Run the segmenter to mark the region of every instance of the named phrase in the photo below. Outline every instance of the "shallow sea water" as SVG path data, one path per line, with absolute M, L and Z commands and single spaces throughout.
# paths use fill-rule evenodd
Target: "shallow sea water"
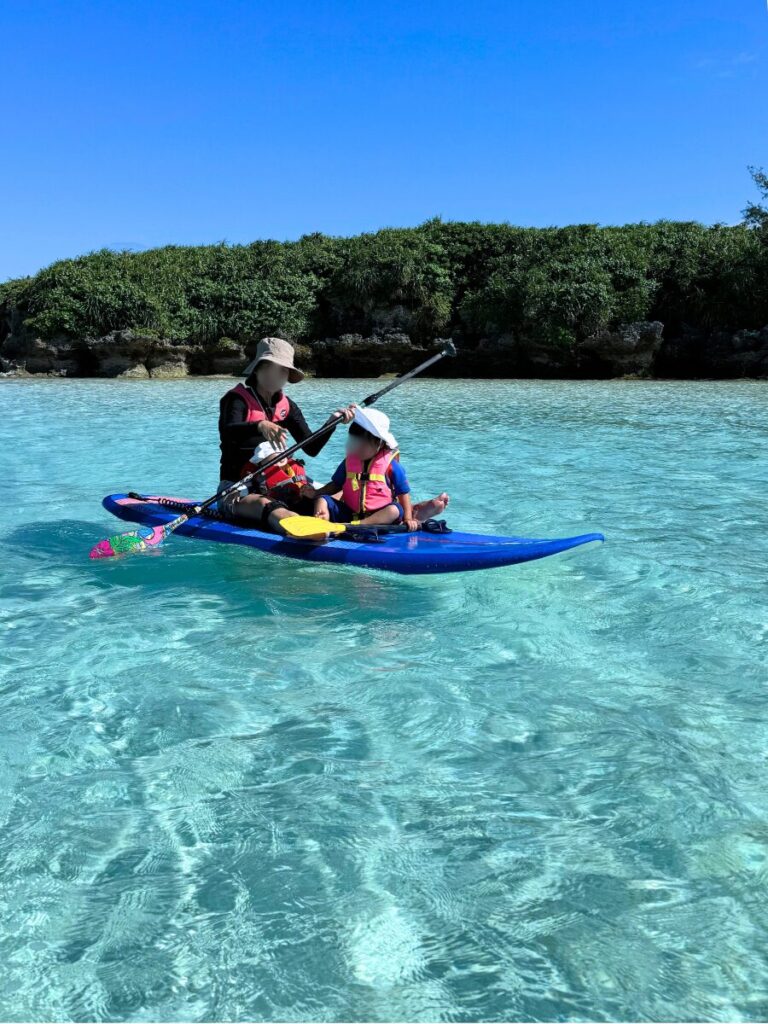
M 451 490 L 450 525 L 487 532 L 554 537 L 602 529 L 608 542 L 600 548 L 493 572 L 418 578 L 306 564 L 177 537 L 155 554 L 107 564 L 87 560 L 92 543 L 124 527 L 99 507 L 104 493 L 132 489 L 207 497 L 217 480 L 216 404 L 226 381 L 0 381 L 0 985 L 1 1020 L 691 1020 L 768 1018 L 768 655 L 768 383 L 413 381 L 384 399 L 416 496 Z M 293 389 L 311 423 L 375 388 L 370 381 L 323 380 Z M 325 480 L 339 460 L 340 436 L 313 463 L 315 479 Z

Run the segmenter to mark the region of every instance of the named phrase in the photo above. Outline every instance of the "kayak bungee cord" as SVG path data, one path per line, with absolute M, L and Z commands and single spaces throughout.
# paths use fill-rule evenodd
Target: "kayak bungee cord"
M 90 552 L 90 559 L 108 558 L 141 552 L 159 546 L 180 526 L 187 522 L 191 516 L 199 515 L 214 504 L 224 499 L 239 488 L 250 483 L 253 478 L 304 447 L 304 446 L 334 429 L 342 418 L 339 414 L 302 441 L 277 452 L 252 472 L 222 491 L 218 492 L 202 503 L 195 505 L 186 512 L 167 524 L 121 533 L 100 541 Z M 360 404 L 362 408 L 372 405 L 386 394 L 406 381 L 421 373 L 444 357 L 452 357 L 457 354 L 453 342 L 448 340 L 440 351 L 410 371 L 396 378 L 383 388 L 366 398 Z

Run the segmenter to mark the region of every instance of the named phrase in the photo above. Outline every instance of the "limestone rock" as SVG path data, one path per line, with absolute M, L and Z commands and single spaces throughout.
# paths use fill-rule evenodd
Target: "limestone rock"
M 665 343 L 656 364 L 656 372 L 661 375 L 683 378 L 768 378 L 768 325 L 759 330 L 717 331 L 707 332 L 685 326 L 676 336 Z
M 153 378 L 172 379 L 184 378 L 188 376 L 188 369 L 186 361 L 179 359 L 155 364 L 153 361 L 149 366 L 149 376 Z
M 145 379 L 149 378 L 149 372 L 145 364 L 124 356 L 106 356 L 100 362 L 99 366 L 100 376 L 133 379 Z
M 388 332 L 367 337 L 357 334 L 345 334 L 335 338 L 326 338 L 311 345 L 313 360 L 319 374 L 326 376 L 379 376 L 388 372 L 398 372 L 413 365 L 421 357 L 427 358 L 426 349 L 414 346 L 409 336 L 401 332 Z
M 663 324 L 658 321 L 643 322 L 625 324 L 617 330 L 601 332 L 586 339 L 577 346 L 577 358 L 584 368 L 593 368 L 597 376 L 622 376 L 626 375 L 645 376 L 649 375 L 662 344 Z
M 496 332 L 479 339 L 457 335 L 458 359 L 441 361 L 432 372 L 438 375 L 490 378 L 517 377 L 619 377 L 624 375 L 690 378 L 768 377 L 768 328 L 706 331 L 683 326 L 672 336 L 656 321 L 631 323 L 577 342 L 565 331 L 560 337 L 532 336 Z M 117 330 L 99 337 L 42 339 L 25 330 L 22 323 L 8 321 L 0 346 L 0 374 L 6 377 L 27 375 L 143 378 L 178 378 L 193 374 L 224 374 L 241 377 L 256 348 L 256 337 L 246 343 L 223 337 L 208 343 L 156 337 L 148 332 Z M 296 344 L 296 363 L 303 371 L 324 376 L 380 376 L 410 369 L 439 347 L 440 338 L 431 347 L 414 343 L 404 327 L 404 312 L 395 306 L 370 335 L 349 333 Z

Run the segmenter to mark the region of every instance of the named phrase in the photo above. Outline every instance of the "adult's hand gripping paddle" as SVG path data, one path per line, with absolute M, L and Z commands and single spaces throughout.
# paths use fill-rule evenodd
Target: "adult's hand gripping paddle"
M 115 535 L 101 541 L 90 551 L 90 559 L 108 558 L 145 551 L 159 546 L 181 525 L 204 510 L 250 482 L 254 477 L 301 449 L 307 444 L 333 430 L 342 417 L 334 416 L 330 421 L 299 443 L 280 451 L 260 465 L 258 469 L 238 481 L 222 492 L 215 494 L 164 526 L 148 527 Z M 408 372 L 396 378 L 383 388 L 366 398 L 360 404 L 363 408 L 372 405 L 383 396 L 406 381 L 418 375 L 443 358 L 456 356 L 456 350 L 450 339 L 439 352 Z

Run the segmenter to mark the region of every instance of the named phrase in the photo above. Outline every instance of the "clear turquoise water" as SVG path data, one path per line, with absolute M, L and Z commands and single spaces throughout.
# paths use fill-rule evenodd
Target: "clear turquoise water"
M 0 1017 L 4 1020 L 605 1020 L 765 1019 L 768 1014 L 768 823 L 767 750 L 768 385 L 761 383 L 415 382 L 386 399 L 415 489 L 421 497 L 449 485 L 453 526 L 542 536 L 604 530 L 609 543 L 596 550 L 489 573 L 415 579 L 289 562 L 252 552 L 175 539 L 161 553 L 112 564 L 89 563 L 87 550 L 117 525 L 99 506 L 103 493 L 131 488 L 208 495 L 216 481 L 216 405 L 224 382 L 0 381 L 0 534 L 2 657 L 0 672 Z M 321 381 L 294 390 L 315 424 L 338 402 L 366 395 L 371 382 Z M 315 461 L 320 479 L 337 463 L 339 441 Z

